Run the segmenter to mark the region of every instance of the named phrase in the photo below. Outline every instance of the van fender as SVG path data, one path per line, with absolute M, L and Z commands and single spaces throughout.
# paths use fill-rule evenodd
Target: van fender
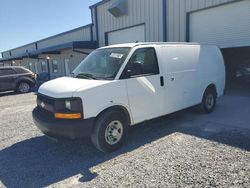
M 217 94 L 218 96 L 216 84 L 214 83 L 209 83 L 205 84 L 205 87 L 204 87 L 200 97 L 200 99 L 201 103 L 204 95 L 204 94 L 208 88 L 209 88 L 213 89 L 217 97 Z
M 131 115 L 131 112 L 128 106 L 124 104 L 120 103 L 111 103 L 113 104 L 109 104 L 105 106 L 95 113 L 95 117 L 97 117 L 108 110 L 115 110 L 120 111 L 126 114 L 127 117 L 130 125 L 134 124 L 133 123 L 133 119 Z

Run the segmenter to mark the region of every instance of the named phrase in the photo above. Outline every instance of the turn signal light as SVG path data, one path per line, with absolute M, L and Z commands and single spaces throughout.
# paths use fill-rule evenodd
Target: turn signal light
M 81 117 L 81 113 L 73 113 L 69 114 L 61 113 L 55 113 L 54 116 L 55 118 L 60 119 L 80 119 Z

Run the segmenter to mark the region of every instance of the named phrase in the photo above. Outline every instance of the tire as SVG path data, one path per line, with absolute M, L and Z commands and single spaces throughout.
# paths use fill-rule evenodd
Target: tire
M 112 152 L 120 148 L 124 142 L 128 131 L 128 121 L 124 114 L 120 112 L 112 110 L 105 112 L 98 117 L 93 131 L 91 137 L 92 142 L 97 149 L 103 152 Z
M 202 101 L 201 104 L 198 105 L 198 111 L 201 113 L 207 114 L 213 112 L 216 105 L 216 97 L 217 99 L 216 93 L 213 89 L 209 88 L 207 88 L 203 95 Z
M 20 82 L 17 86 L 17 91 L 20 93 L 28 93 L 30 91 L 30 87 L 29 83 L 25 82 Z

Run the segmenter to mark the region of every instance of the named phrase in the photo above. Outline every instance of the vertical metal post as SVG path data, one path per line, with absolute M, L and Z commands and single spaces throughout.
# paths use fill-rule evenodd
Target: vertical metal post
M 51 78 L 51 74 L 50 76 L 51 73 L 50 72 L 49 59 L 45 59 L 47 60 L 47 66 L 49 78 L 50 81 Z

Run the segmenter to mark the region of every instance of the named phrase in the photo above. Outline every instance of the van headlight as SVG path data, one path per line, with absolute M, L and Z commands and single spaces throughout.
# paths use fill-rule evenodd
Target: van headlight
M 83 118 L 83 111 L 82 102 L 81 98 L 68 98 L 66 99 L 61 99 L 55 102 L 55 108 L 54 117 L 58 119 L 78 119 Z
M 71 101 L 67 100 L 65 102 L 65 107 L 67 110 L 71 110 Z

